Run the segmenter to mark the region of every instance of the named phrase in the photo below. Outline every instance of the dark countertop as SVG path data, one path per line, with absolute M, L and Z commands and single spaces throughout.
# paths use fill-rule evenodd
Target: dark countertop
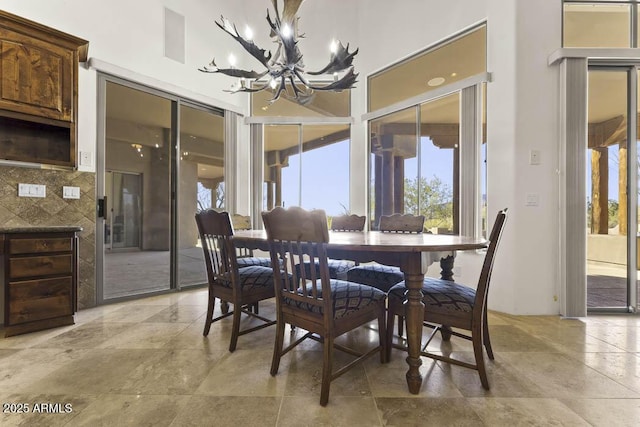
M 39 233 L 74 232 L 78 232 L 82 231 L 82 227 L 78 226 L 24 226 L 22 227 L 0 227 L 0 234 L 6 234 L 29 233 Z

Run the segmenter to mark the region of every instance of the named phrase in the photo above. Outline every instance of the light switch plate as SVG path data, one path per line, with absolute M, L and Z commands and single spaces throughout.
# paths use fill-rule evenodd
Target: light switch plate
M 528 206 L 539 206 L 539 198 L 540 198 L 538 193 L 527 193 L 526 196 L 526 201 L 525 205 Z
M 69 186 L 63 186 L 63 193 L 62 195 L 64 199 L 79 199 L 80 197 L 80 189 L 79 187 Z
M 80 151 L 79 156 L 79 165 L 82 166 L 92 166 L 93 162 L 92 161 L 92 152 L 82 151 Z
M 541 163 L 541 154 L 539 150 L 530 150 L 529 155 L 529 164 L 532 165 L 540 165 Z
M 28 184 L 22 183 L 18 183 L 18 197 L 25 197 L 46 198 L 46 185 Z

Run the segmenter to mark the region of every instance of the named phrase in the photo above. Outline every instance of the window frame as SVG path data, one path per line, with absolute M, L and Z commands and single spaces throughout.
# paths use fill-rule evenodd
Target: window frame
M 629 25 L 629 46 L 620 48 L 616 47 L 604 47 L 607 48 L 616 49 L 637 48 L 639 44 L 638 37 L 639 16 L 640 0 L 563 0 L 562 5 L 561 34 L 561 46 L 566 48 L 564 39 L 565 31 L 565 5 L 570 4 L 596 5 L 619 4 L 630 4 Z M 594 47 L 575 47 L 578 48 L 592 49 Z
M 483 108 L 482 93 L 482 85 L 491 81 L 491 74 L 486 72 L 475 75 L 463 80 L 426 92 L 414 97 L 392 105 L 363 115 L 362 119 L 368 130 L 370 122 L 387 115 L 413 107 L 418 107 L 423 104 L 448 95 L 459 93 L 460 99 L 460 174 L 459 179 L 460 197 L 459 202 L 460 206 L 459 229 L 460 235 L 468 235 L 478 237 L 487 237 L 482 235 L 481 188 L 481 175 L 482 113 Z M 368 182 L 371 183 L 371 172 L 372 166 L 369 160 L 367 170 Z M 371 151 L 371 139 L 368 133 L 367 138 L 367 151 Z M 367 207 L 370 203 L 370 191 L 367 191 Z

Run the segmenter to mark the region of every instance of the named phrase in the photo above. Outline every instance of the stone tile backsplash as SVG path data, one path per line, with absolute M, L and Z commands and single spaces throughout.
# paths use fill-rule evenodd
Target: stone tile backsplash
M 96 200 L 96 174 L 91 172 L 69 171 L 0 166 L 0 225 L 5 227 L 42 225 L 47 226 L 61 225 L 82 227 L 83 231 L 79 233 L 79 264 L 78 309 L 96 306 L 95 256 Z M 18 197 L 18 183 L 46 185 L 46 198 Z M 63 199 L 62 194 L 63 186 L 74 186 L 80 188 L 80 199 Z

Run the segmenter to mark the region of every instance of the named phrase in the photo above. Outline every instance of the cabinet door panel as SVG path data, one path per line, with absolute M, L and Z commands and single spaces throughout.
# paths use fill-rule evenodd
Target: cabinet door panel
M 57 252 L 70 252 L 72 249 L 72 237 L 67 238 L 50 238 L 28 239 L 14 239 L 10 240 L 10 246 L 9 253 L 13 255 L 18 254 L 40 253 Z
M 72 295 L 72 286 L 73 280 L 71 276 L 65 277 L 49 279 L 44 279 L 9 283 L 9 324 L 12 325 L 27 322 L 53 318 L 73 314 Z
M 46 45 L 8 40 L 3 40 L 0 45 L 0 70 L 2 77 L 0 88 L 0 103 L 4 108 L 28 114 L 66 121 L 72 121 L 73 117 L 72 100 L 72 76 L 73 53 L 59 48 L 53 45 Z
M 72 272 L 72 265 L 73 258 L 71 254 L 66 255 L 42 256 L 18 258 L 12 258 L 9 260 L 10 266 L 10 278 L 12 279 L 29 277 L 68 274 Z

